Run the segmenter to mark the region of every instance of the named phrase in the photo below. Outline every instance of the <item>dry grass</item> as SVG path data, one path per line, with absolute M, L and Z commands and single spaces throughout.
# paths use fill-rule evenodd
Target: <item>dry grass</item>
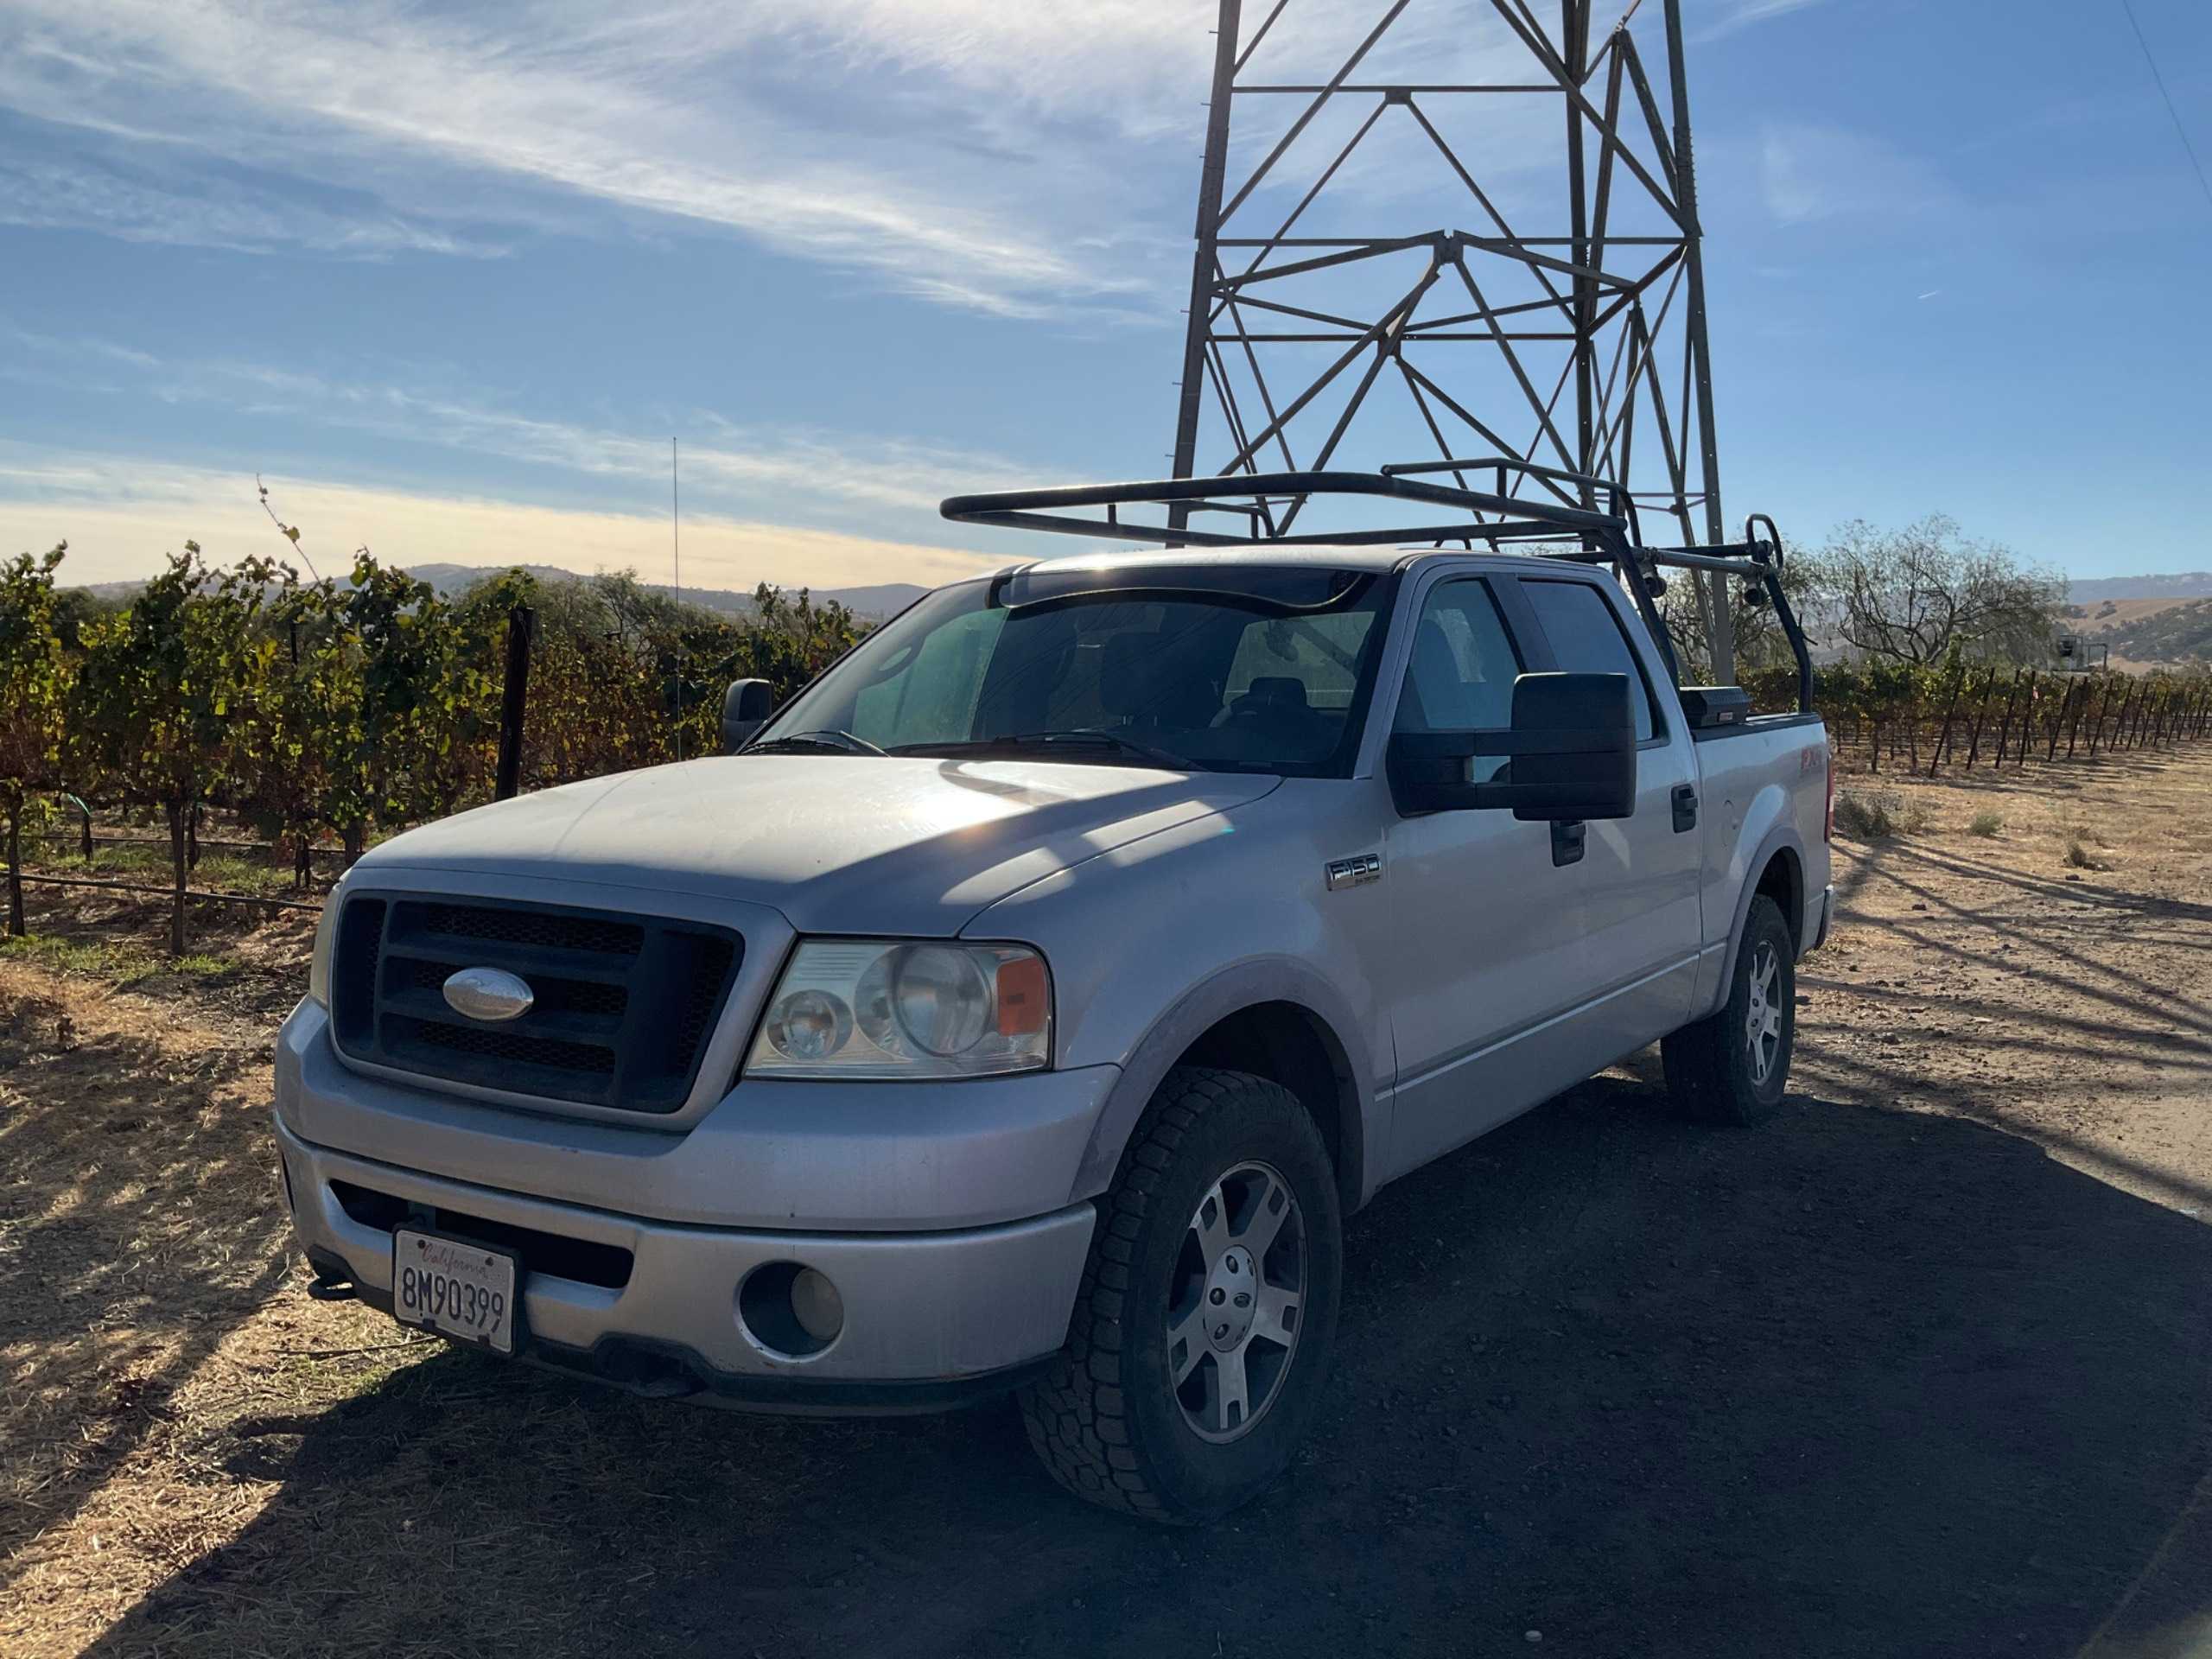
M 329 1340 L 295 1334 L 299 1313 L 270 1299 L 290 1270 L 270 1186 L 272 1166 L 264 1127 L 268 1065 L 259 1033 L 211 1032 L 149 1001 L 13 962 L 0 966 L 0 1648 L 13 1655 L 60 1650 L 125 1609 L 145 1589 L 251 1517 L 259 1499 L 208 1457 L 210 1430 L 253 1403 L 308 1407 L 346 1392 L 346 1379 L 303 1372 L 283 1361 L 284 1344 Z
M 1932 819 L 1926 804 L 1916 797 L 1902 795 L 1894 790 L 1859 790 L 1839 791 L 1834 803 L 1834 823 L 1838 832 L 1854 840 L 1865 842 L 1921 833 L 1929 828 Z

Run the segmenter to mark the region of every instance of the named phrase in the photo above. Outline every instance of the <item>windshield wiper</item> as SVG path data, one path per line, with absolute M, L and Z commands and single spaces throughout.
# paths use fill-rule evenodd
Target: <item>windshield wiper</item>
M 948 754 L 1060 748 L 1088 748 L 1104 749 L 1144 760 L 1147 764 L 1167 770 L 1192 771 L 1202 769 L 1188 759 L 1157 747 L 1139 742 L 1107 730 L 1083 729 L 1020 734 L 975 741 L 899 745 L 889 752 L 897 754 Z
M 741 753 L 760 753 L 791 747 L 830 750 L 834 752 L 869 755 L 885 755 L 887 751 L 849 732 L 839 730 L 818 730 L 788 734 L 747 746 Z

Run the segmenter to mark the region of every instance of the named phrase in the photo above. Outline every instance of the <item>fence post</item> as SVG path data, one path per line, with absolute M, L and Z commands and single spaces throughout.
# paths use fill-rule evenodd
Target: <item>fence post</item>
M 510 612 L 495 792 L 495 799 L 511 799 L 518 793 L 528 675 L 534 630 L 534 610 L 518 604 Z

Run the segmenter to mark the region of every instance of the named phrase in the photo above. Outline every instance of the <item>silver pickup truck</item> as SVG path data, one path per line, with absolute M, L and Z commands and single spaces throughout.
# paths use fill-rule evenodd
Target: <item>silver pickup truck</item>
M 760 684 L 731 688 L 728 754 L 548 790 L 412 830 L 364 856 L 332 896 L 317 936 L 310 991 L 281 1032 L 274 1108 L 288 1205 L 321 1284 L 467 1344 L 645 1392 L 773 1412 L 907 1412 L 1018 1390 L 1030 1438 L 1054 1476 L 1085 1498 L 1164 1520 L 1223 1514 L 1286 1467 L 1325 1387 L 1340 1294 L 1343 1219 L 1389 1183 L 1655 1041 L 1688 1116 L 1744 1124 L 1778 1105 L 1792 1053 L 1794 963 L 1829 925 L 1828 744 L 1815 715 L 1750 717 L 1728 689 L 1678 690 L 1650 601 L 1662 564 L 1698 563 L 1783 608 L 1771 543 L 1653 554 L 1614 515 L 1507 504 L 1449 532 L 1485 550 L 1268 541 L 1124 522 L 1116 508 L 1185 485 L 963 498 L 950 517 L 1103 531 L 1072 509 L 1106 504 L 1112 535 L 1180 547 L 1031 563 L 935 591 L 877 632 L 759 728 Z M 1494 550 L 1534 524 L 1569 539 L 1550 554 Z M 1420 500 L 1469 494 L 1366 477 L 1361 489 Z

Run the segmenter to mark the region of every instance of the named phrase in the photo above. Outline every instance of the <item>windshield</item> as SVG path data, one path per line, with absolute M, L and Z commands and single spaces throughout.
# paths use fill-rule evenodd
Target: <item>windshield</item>
M 1196 573 L 1187 565 L 1154 571 L 1115 568 L 1109 591 L 1065 575 L 963 583 L 930 594 L 859 646 L 765 728 L 753 747 L 818 734 L 818 747 L 913 753 L 1033 750 L 1066 760 L 1321 776 L 1349 775 L 1384 632 L 1379 622 L 1392 584 L 1369 573 L 1299 568 Z

